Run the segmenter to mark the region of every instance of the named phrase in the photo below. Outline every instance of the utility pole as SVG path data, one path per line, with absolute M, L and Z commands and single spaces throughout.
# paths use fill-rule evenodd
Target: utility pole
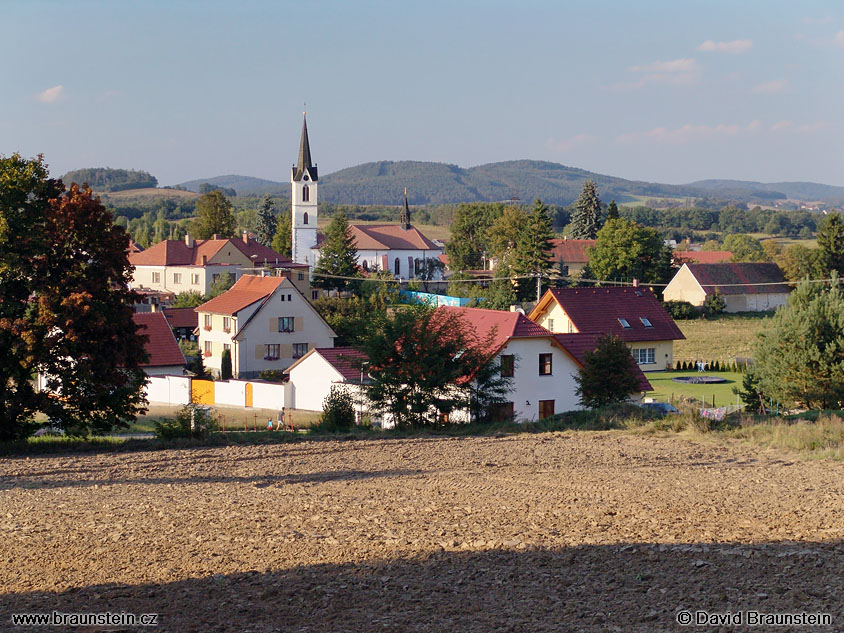
M 536 276 L 536 298 L 537 302 L 539 302 L 541 298 L 541 275 L 537 271 Z

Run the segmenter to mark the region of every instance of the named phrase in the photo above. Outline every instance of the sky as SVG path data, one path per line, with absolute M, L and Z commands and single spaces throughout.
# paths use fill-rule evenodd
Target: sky
M 302 114 L 306 108 L 312 153 L 322 175 L 365 162 L 384 160 L 438 161 L 466 167 L 506 160 L 537 159 L 630 179 L 679 184 L 711 177 L 769 182 L 804 180 L 844 186 L 844 3 L 825 1 L 580 1 L 444 0 L 406 1 L 164 0 L 0 0 L 0 58 L 5 61 L 0 91 L 0 154 L 44 155 L 53 176 L 88 166 L 149 170 L 164 185 L 233 173 L 287 182 L 298 151 Z

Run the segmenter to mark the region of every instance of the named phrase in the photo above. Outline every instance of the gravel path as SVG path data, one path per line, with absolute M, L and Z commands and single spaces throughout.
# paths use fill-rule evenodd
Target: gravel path
M 830 613 L 833 627 L 754 629 L 844 631 L 844 463 L 801 461 L 739 445 L 707 444 L 610 432 L 524 435 L 495 438 L 450 438 L 330 442 L 110 454 L 0 459 L 0 630 L 10 629 L 10 614 L 35 611 L 160 613 L 158 631 L 625 631 L 726 630 L 715 627 L 678 628 L 675 615 L 682 610 Z M 144 630 L 118 627 L 73 630 Z

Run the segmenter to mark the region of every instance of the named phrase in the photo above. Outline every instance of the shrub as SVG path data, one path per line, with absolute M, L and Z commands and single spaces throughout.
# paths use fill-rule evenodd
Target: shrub
M 700 309 L 685 301 L 666 301 L 662 304 L 670 316 L 674 319 L 694 319 L 699 317 L 701 313 Z
M 189 437 L 200 438 L 206 437 L 217 429 L 217 423 L 211 414 L 210 409 L 196 404 L 187 404 L 179 411 L 174 418 L 166 418 L 155 422 L 155 433 L 158 438 L 169 439 Z
M 716 292 L 706 297 L 703 306 L 703 313 L 708 316 L 719 314 L 723 312 L 726 307 L 726 301 L 720 293 L 716 291 Z
M 229 380 L 233 377 L 232 368 L 232 364 L 231 353 L 230 349 L 224 349 L 222 356 L 221 363 L 221 380 Z
M 264 370 L 259 373 L 258 378 L 269 382 L 275 382 L 279 383 L 284 382 L 284 378 L 285 374 L 282 370 Z
M 323 412 L 318 424 L 312 428 L 316 431 L 336 431 L 352 429 L 355 425 L 354 399 L 347 389 L 334 384 L 323 402 Z

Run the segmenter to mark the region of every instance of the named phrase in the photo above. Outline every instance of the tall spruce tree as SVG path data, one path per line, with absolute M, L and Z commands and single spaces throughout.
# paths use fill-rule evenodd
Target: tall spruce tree
M 517 294 L 521 301 L 533 296 L 536 292 L 537 278 L 541 283 L 547 280 L 554 264 L 549 258 L 553 247 L 551 241 L 553 237 L 552 224 L 548 208 L 541 200 L 535 199 L 533 207 L 526 217 L 518 236 L 513 265 L 513 270 L 520 278 L 529 275 L 534 279 L 519 279 Z
M 257 215 L 257 221 L 256 232 L 258 242 L 266 246 L 271 246 L 278 224 L 277 212 L 274 207 L 273 200 L 269 194 L 265 194 L 261 200 Z
M 606 220 L 613 219 L 619 219 L 619 212 L 618 207 L 614 199 L 612 199 L 607 208 L 607 213 Z
M 595 349 L 585 352 L 583 367 L 574 378 L 577 385 L 575 392 L 580 398 L 580 402 L 584 407 L 594 408 L 622 402 L 639 389 L 639 380 L 636 364 L 626 343 L 621 339 L 612 335 L 605 335 L 597 338 Z
M 336 277 L 359 277 L 357 258 L 357 250 L 348 221 L 344 212 L 340 210 L 332 219 L 325 231 L 325 238 L 320 248 L 320 258 L 314 269 L 314 275 L 313 286 L 327 289 L 350 290 L 358 287 L 359 283 L 349 279 L 341 279 Z
M 602 225 L 601 210 L 602 206 L 593 180 L 588 180 L 584 183 L 582 191 L 575 203 L 575 208 L 570 225 L 569 236 L 573 239 L 595 239 Z
M 840 214 L 832 213 L 825 216 L 818 228 L 817 235 L 817 240 L 820 251 L 820 261 L 828 273 L 835 271 L 840 275 L 844 275 L 844 220 Z

